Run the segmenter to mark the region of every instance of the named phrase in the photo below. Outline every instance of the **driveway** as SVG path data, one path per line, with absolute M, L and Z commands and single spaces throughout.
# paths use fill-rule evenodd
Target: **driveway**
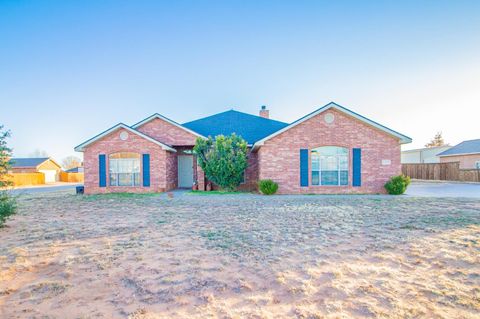
M 11 193 L 15 195 L 28 194 L 45 193 L 52 192 L 70 190 L 75 191 L 75 187 L 82 185 L 81 183 L 63 183 L 59 182 L 60 183 L 33 186 L 17 188 L 10 191 Z
M 431 182 L 413 181 L 406 191 L 406 195 L 420 197 L 455 197 L 476 198 L 480 198 L 480 183 L 476 184 L 470 183 L 438 182 Z

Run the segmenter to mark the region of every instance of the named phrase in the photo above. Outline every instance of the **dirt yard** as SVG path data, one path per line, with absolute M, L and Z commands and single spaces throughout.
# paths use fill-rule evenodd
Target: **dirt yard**
M 77 196 L 64 192 L 22 195 L 19 211 L 0 232 L 0 318 L 284 318 L 346 318 L 350 317 L 415 318 L 477 318 L 480 311 L 480 201 L 473 199 L 445 199 L 376 196 L 284 196 L 175 194 L 172 199 L 165 195 L 136 195 Z

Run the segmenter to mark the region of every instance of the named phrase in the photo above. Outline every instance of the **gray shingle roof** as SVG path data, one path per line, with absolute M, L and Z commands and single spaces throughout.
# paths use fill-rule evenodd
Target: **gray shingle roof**
M 286 123 L 232 110 L 230 110 L 183 124 L 183 126 L 204 136 L 210 136 L 214 137 L 221 134 L 228 135 L 234 133 L 240 136 L 247 141 L 248 144 L 253 144 L 257 141 L 289 125 Z
M 50 158 L 47 157 L 45 158 L 12 158 L 10 161 L 12 168 L 21 167 L 36 167 Z
M 439 156 L 458 155 L 476 153 L 480 153 L 480 139 L 474 139 L 476 140 L 472 140 L 464 141 L 459 144 L 458 144 L 447 150 L 436 155 Z

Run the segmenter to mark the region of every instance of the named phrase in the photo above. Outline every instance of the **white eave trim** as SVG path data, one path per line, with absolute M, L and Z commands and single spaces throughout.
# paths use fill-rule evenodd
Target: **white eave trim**
M 255 150 L 264 144 L 264 142 L 294 127 L 310 119 L 321 113 L 333 108 L 348 115 L 361 121 L 382 131 L 399 139 L 400 144 L 404 144 L 411 143 L 412 139 L 406 136 L 388 128 L 361 115 L 347 109 L 333 102 L 331 102 L 326 105 L 311 113 L 295 121 L 289 125 L 258 141 L 254 144 L 252 150 Z
M 132 124 L 132 128 L 136 129 L 141 126 L 157 118 L 162 120 L 168 123 L 186 131 L 194 135 L 199 137 L 206 138 L 206 137 L 199 134 L 192 130 L 191 130 L 180 124 L 157 113 L 155 113 L 149 117 L 133 125 Z
M 93 143 L 119 129 L 124 129 L 145 139 L 162 147 L 162 149 L 173 152 L 176 152 L 176 150 L 168 145 L 160 142 L 134 129 L 122 123 L 120 123 L 101 133 L 81 144 L 75 147 L 74 150 L 78 152 L 83 152 L 87 146 Z
M 436 155 L 436 156 L 441 157 L 457 156 L 470 155 L 475 155 L 480 154 L 480 152 L 473 152 L 471 153 L 461 153 L 451 154 L 441 155 L 441 153 Z

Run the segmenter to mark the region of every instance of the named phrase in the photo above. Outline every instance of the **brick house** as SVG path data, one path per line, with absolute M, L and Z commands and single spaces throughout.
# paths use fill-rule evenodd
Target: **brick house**
M 45 176 L 45 183 L 53 183 L 60 180 L 61 166 L 56 162 L 52 159 L 48 157 L 42 158 L 12 158 L 10 161 L 11 168 L 9 173 L 43 173 Z
M 204 190 L 207 182 L 205 175 L 198 165 L 192 150 L 197 138 L 235 133 L 247 141 L 249 148 L 248 166 L 245 173 L 245 180 L 240 188 L 255 189 L 258 179 L 271 179 L 279 183 L 279 194 L 319 193 L 384 193 L 383 185 L 390 177 L 401 173 L 400 154 L 400 145 L 411 142 L 410 138 L 332 102 L 290 124 L 270 119 L 268 110 L 264 107 L 260 110 L 260 117 L 232 110 L 182 124 L 173 121 L 159 114 L 155 114 L 131 126 L 120 123 L 79 145 L 74 149 L 84 153 L 85 193 L 128 192 L 161 192 L 179 188 L 190 188 L 197 183 L 199 190 Z
M 438 154 L 437 156 L 440 157 L 440 163 L 455 162 L 459 162 L 459 169 L 480 169 L 480 139 L 476 139 L 474 140 L 470 140 L 464 141 L 452 147 L 445 151 Z

